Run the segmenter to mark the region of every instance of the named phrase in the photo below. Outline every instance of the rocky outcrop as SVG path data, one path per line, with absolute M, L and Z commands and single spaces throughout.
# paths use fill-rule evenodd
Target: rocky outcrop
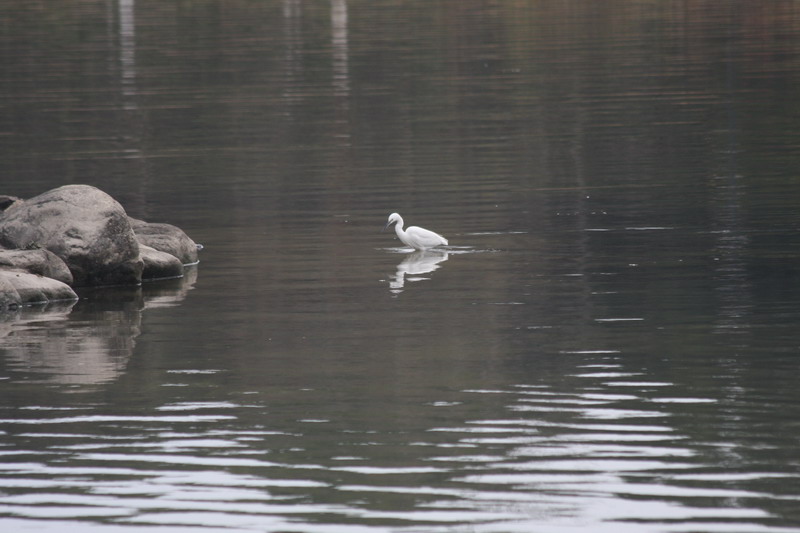
M 123 207 L 109 195 L 94 187 L 85 185 L 68 185 L 52 190 L 30 199 L 22 200 L 8 196 L 0 196 L 0 308 L 62 298 L 77 298 L 70 287 L 139 284 L 142 280 L 183 276 L 183 265 L 197 262 L 198 246 L 179 228 L 166 224 L 154 224 L 128 217 Z M 41 290 L 37 294 L 37 283 Z
M 138 244 L 123 207 L 107 194 L 94 187 L 82 185 L 69 185 L 52 190 L 23 202 L 17 202 L 7 209 L 0 218 L 0 246 L 17 249 L 46 249 L 58 256 L 65 262 L 72 274 L 74 286 L 101 285 L 122 285 L 140 282 L 143 265 L 139 252 Z

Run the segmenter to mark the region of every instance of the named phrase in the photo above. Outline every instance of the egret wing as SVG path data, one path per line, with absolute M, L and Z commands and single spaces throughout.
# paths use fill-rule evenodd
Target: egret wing
M 405 230 L 411 242 L 408 244 L 417 249 L 426 249 L 441 245 L 447 245 L 448 243 L 447 239 L 432 231 L 415 226 L 412 226 Z

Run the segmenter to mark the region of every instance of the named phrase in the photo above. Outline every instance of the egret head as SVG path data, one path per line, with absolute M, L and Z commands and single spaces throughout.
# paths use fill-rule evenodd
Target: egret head
M 396 223 L 401 220 L 402 220 L 399 214 L 397 213 L 392 213 L 389 217 L 387 222 L 384 228 L 384 230 L 390 226 L 391 224 Z

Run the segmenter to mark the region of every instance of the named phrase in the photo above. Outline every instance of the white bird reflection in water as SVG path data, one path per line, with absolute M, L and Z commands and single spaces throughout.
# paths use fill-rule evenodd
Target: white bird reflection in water
M 429 250 L 425 251 L 417 251 L 409 254 L 397 265 L 397 269 L 393 280 L 389 282 L 390 290 L 393 294 L 398 294 L 402 292 L 406 281 L 411 282 L 424 280 L 429 278 L 423 277 L 415 277 L 424 274 L 431 273 L 439 268 L 439 264 L 448 260 L 448 252 L 437 250 Z

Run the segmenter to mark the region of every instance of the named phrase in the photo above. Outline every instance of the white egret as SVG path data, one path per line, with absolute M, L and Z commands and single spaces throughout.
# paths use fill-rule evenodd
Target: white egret
M 405 231 L 403 228 L 404 222 L 401 216 L 397 213 L 392 213 L 389 217 L 384 230 L 389 227 L 392 223 L 396 223 L 395 227 L 395 231 L 399 239 L 408 246 L 421 251 L 436 247 L 442 245 L 448 245 L 448 240 L 436 233 L 426 229 L 414 226 L 410 226 Z

